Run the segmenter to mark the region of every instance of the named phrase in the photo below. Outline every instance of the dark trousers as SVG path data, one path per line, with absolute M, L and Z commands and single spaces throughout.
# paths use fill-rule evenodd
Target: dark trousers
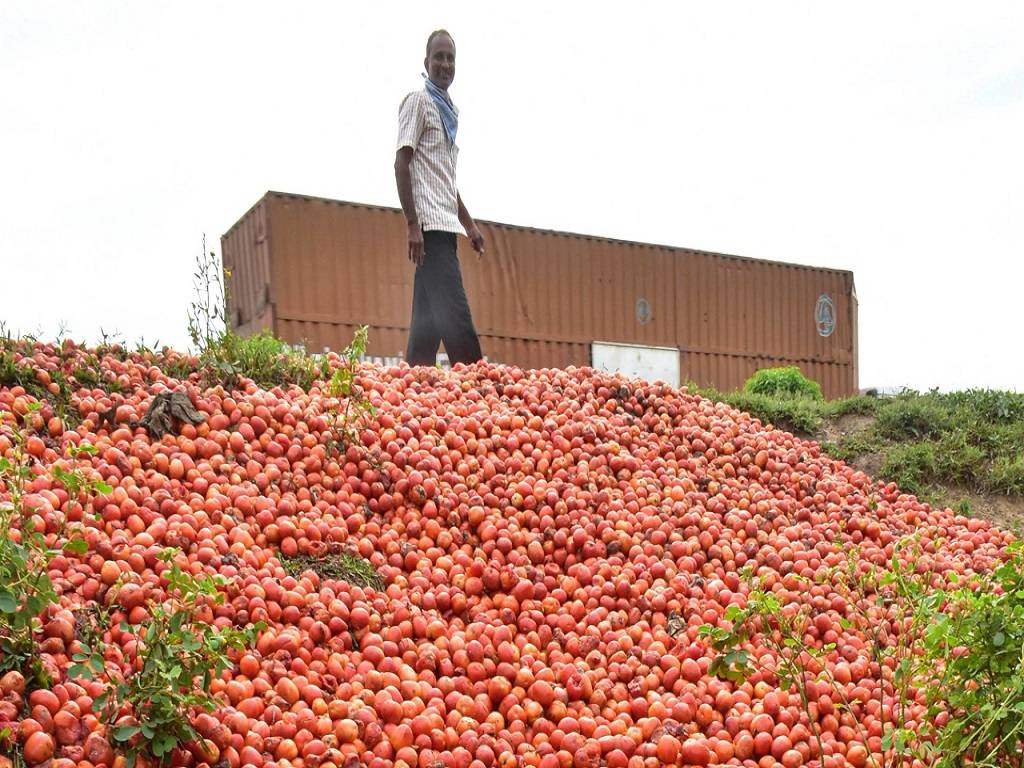
M 435 365 L 440 342 L 442 340 L 451 363 L 472 363 L 483 358 L 464 289 L 457 253 L 457 236 L 453 233 L 438 231 L 425 231 L 424 236 L 425 257 L 422 264 L 416 268 L 410 333 L 406 357 L 409 365 Z

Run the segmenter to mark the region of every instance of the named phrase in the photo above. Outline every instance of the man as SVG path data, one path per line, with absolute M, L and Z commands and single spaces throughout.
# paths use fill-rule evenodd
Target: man
M 429 35 L 424 63 L 426 82 L 423 90 L 410 93 L 401 103 L 395 170 L 398 193 L 407 223 L 409 259 L 416 265 L 411 325 L 406 358 L 409 365 L 434 365 L 441 340 L 452 363 L 472 363 L 483 358 L 463 285 L 457 254 L 457 234 L 465 233 L 480 257 L 484 252 L 484 239 L 458 193 L 456 181 L 458 111 L 448 94 L 455 72 L 455 45 L 447 30 L 438 30 Z

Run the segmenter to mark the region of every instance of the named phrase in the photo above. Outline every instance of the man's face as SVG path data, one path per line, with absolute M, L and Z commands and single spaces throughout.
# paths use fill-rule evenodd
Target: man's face
M 431 43 L 428 55 L 424 62 L 424 66 L 431 81 L 441 89 L 447 90 L 453 82 L 455 71 L 455 48 L 451 39 L 446 35 L 438 35 Z

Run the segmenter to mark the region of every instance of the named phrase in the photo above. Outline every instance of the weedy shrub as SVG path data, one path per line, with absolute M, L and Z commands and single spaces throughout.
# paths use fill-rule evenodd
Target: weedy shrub
M 1024 495 L 1024 452 L 1015 458 L 1008 456 L 1001 456 L 993 462 L 988 480 L 988 488 L 993 491 L 1010 495 Z
M 334 437 L 330 448 L 339 452 L 349 445 L 361 445 L 359 428 L 365 419 L 374 415 L 376 411 L 359 386 L 356 378 L 360 362 L 365 354 L 368 341 L 368 326 L 361 326 L 357 330 L 352 341 L 342 354 L 340 365 L 334 370 L 327 387 L 327 392 L 335 401 L 328 410 Z
M 1024 764 L 1024 594 L 1024 541 L 1011 544 L 1007 560 L 991 573 L 973 576 L 961 585 L 956 574 L 949 575 L 950 588 L 934 588 L 932 571 L 918 571 L 915 565 L 923 551 L 915 537 L 907 537 L 896 544 L 888 564 L 865 569 L 857 552 L 850 553 L 846 567 L 832 569 L 825 578 L 846 598 L 850 611 L 839 622 L 844 629 L 854 628 L 865 637 L 871 661 L 881 669 L 891 669 L 889 699 L 876 702 L 877 711 L 885 715 L 881 734 L 882 762 L 868 758 L 872 768 L 900 768 L 924 764 L 938 768 L 1022 768 Z M 819 739 L 806 690 L 810 681 L 826 685 L 839 712 L 869 704 L 849 699 L 828 658 L 837 646 L 812 641 L 810 608 L 805 605 L 787 608 L 770 589 L 763 588 L 748 567 L 743 574 L 751 588 L 744 607 L 733 605 L 727 609 L 725 626 L 703 625 L 699 631 L 717 653 L 709 668 L 711 674 L 740 683 L 753 674 L 751 643 L 770 649 L 775 666 L 766 670 L 798 693 L 815 739 Z M 925 691 L 928 710 L 921 723 L 909 720 L 909 706 Z
M 176 560 L 179 552 L 169 547 L 158 556 L 167 567 L 162 574 L 167 583 L 168 598 L 163 602 L 152 601 L 147 605 L 148 619 L 140 628 L 122 622 L 120 629 L 124 632 L 141 631 L 137 662 L 123 678 L 107 682 L 107 690 L 94 700 L 94 709 L 102 714 L 110 726 L 112 739 L 126 751 L 129 768 L 133 766 L 140 755 L 152 756 L 161 765 L 167 765 L 174 747 L 203 738 L 190 721 L 189 714 L 197 707 L 211 712 L 219 703 L 208 691 L 211 679 L 235 664 L 231 654 L 251 646 L 264 625 L 260 623 L 243 628 L 217 628 L 200 612 L 203 605 L 223 603 L 225 579 L 219 576 L 195 575 L 181 568 Z M 100 679 L 105 676 L 105 647 L 100 639 L 104 627 L 93 626 L 87 639 L 73 657 L 68 673 L 71 678 Z M 132 715 L 126 720 L 118 716 L 126 705 Z
M 885 454 L 880 471 L 881 476 L 896 483 L 904 492 L 920 495 L 927 491 L 929 482 L 936 476 L 938 464 L 934 445 L 925 441 L 920 443 L 898 444 L 891 447 Z
M 18 670 L 24 675 L 29 688 L 47 687 L 51 684 L 41 663 L 35 634 L 41 627 L 40 615 L 50 606 L 60 602 L 46 568 L 50 560 L 62 551 L 81 554 L 88 549 L 80 525 L 70 528 L 67 524 L 67 513 L 72 506 L 81 505 L 92 508 L 87 496 L 95 492 L 110 493 L 112 488 L 104 482 L 88 478 L 77 465 L 78 458 L 96 454 L 96 449 L 88 444 L 69 446 L 67 459 L 54 466 L 53 477 L 67 491 L 69 499 L 64 508 L 55 510 L 43 509 L 41 499 L 38 503 L 24 490 L 34 476 L 27 443 L 34 437 L 17 428 L 8 438 L 12 441 L 10 457 L 0 455 L 0 480 L 6 499 L 0 498 L 0 589 L 0 671 Z M 57 532 L 46 535 L 47 518 L 56 517 Z M 38 402 L 29 405 L 29 414 L 41 410 Z
M 215 253 L 206 251 L 204 236 L 202 253 L 197 259 L 193 276 L 194 298 L 188 310 L 188 331 L 193 347 L 199 354 L 198 370 L 204 383 L 210 385 L 220 384 L 229 388 L 236 386 L 240 377 L 246 377 L 263 387 L 295 385 L 308 390 L 317 379 L 325 379 L 329 372 L 326 359 L 318 361 L 303 350 L 289 345 L 266 330 L 248 337 L 242 337 L 232 332 L 227 322 L 230 291 L 228 287 L 230 272 L 225 270 Z M 183 378 L 190 373 L 180 362 L 174 372 Z
M 744 383 L 743 391 L 749 394 L 762 395 L 772 397 L 799 398 L 807 398 L 821 401 L 823 397 L 820 385 L 816 382 L 804 376 L 797 366 L 760 369 Z
M 949 413 L 934 396 L 909 394 L 892 399 L 879 409 L 877 416 L 876 427 L 880 434 L 887 438 L 901 440 L 937 437 L 950 428 L 952 423 Z
M 1019 768 L 1024 765 L 1024 640 L 1024 545 L 1019 541 L 1011 545 L 1009 559 L 989 575 L 978 578 L 946 594 L 942 610 L 935 613 L 924 637 L 924 655 L 939 671 L 933 684 L 926 688 L 932 721 L 941 716 L 950 717 L 944 725 L 934 729 L 935 768 L 959 768 L 963 766 Z

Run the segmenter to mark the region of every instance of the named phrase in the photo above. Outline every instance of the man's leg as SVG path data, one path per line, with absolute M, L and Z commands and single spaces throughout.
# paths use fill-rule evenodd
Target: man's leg
M 441 339 L 441 335 L 437 328 L 431 308 L 427 279 L 424 275 L 429 256 L 427 253 L 424 259 L 424 264 L 417 267 L 415 273 L 412 312 L 406 358 L 409 365 L 427 365 L 434 366 Z
M 424 233 L 426 256 L 424 265 L 418 272 L 423 271 L 434 325 L 443 341 L 451 363 L 472 363 L 482 359 L 482 353 L 465 292 L 457 255 L 457 236 L 452 233 L 431 231 Z

